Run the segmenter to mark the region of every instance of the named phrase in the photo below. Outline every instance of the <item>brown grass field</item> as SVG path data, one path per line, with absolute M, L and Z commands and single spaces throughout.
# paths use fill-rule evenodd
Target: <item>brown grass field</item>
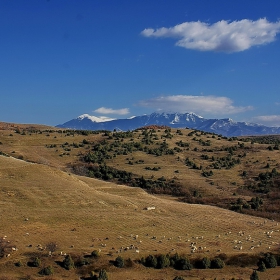
M 149 194 L 142 189 L 113 183 L 76 175 L 70 172 L 69 164 L 78 161 L 81 150 L 77 149 L 68 156 L 60 156 L 63 151 L 59 145 L 67 141 L 80 142 L 86 137 L 81 135 L 67 136 L 58 133 L 24 134 L 14 133 L 15 127 L 2 125 L 0 132 L 0 151 L 10 156 L 0 155 L 0 236 L 4 237 L 19 250 L 11 252 L 10 256 L 0 259 L 0 279 L 79 279 L 79 275 L 89 277 L 90 271 L 105 268 L 110 279 L 154 279 L 174 279 L 178 274 L 186 279 L 249 279 L 253 269 L 257 268 L 256 262 L 252 264 L 227 265 L 222 269 L 193 269 L 189 271 L 179 271 L 172 268 L 158 269 L 147 268 L 136 262 L 130 268 L 117 268 L 110 263 L 119 255 L 126 259 L 130 258 L 134 261 L 151 254 L 170 253 L 184 254 L 191 259 L 207 256 L 211 258 L 225 253 L 227 259 L 245 254 L 256 258 L 262 252 L 279 252 L 280 228 L 277 221 L 238 213 L 213 206 L 183 203 L 170 196 Z M 147 167 L 155 163 L 161 166 L 161 173 L 168 178 L 174 177 L 174 170 L 181 170 L 176 175 L 180 181 L 188 181 L 192 187 L 198 185 L 199 190 L 212 196 L 230 196 L 243 181 L 239 174 L 247 163 L 249 172 L 259 172 L 269 158 L 271 167 L 278 166 L 278 150 L 269 154 L 265 145 L 254 143 L 254 152 L 250 150 L 245 162 L 229 170 L 218 170 L 211 179 L 215 186 L 209 184 L 209 179 L 200 176 L 200 171 L 187 169 L 174 158 L 162 157 L 144 157 L 142 153 L 133 154 L 133 160 L 143 158 Z M 100 249 L 101 256 L 99 261 L 90 265 L 67 271 L 55 262 L 64 260 L 60 252 L 82 257 Z M 128 165 L 125 160 L 132 155 L 125 155 L 111 160 L 110 164 L 147 177 L 152 174 L 140 165 Z M 31 256 L 42 256 L 43 262 L 41 266 L 51 264 L 56 272 L 50 278 L 38 275 L 39 268 L 29 267 L 27 263 Z M 259 272 L 260 279 L 280 279 L 280 267 Z M 48 250 L 39 251 L 37 245 L 44 245 L 54 242 L 59 246 L 52 256 L 48 256 Z M 196 246 L 202 248 L 191 254 L 190 242 L 196 242 Z M 92 141 L 100 141 L 101 135 L 91 135 L 86 138 Z M 217 148 L 221 146 L 221 142 L 216 141 L 210 148 Z M 57 143 L 57 151 L 45 147 Z M 132 244 L 134 249 L 123 250 L 119 252 L 120 248 L 130 247 Z M 19 267 L 14 266 L 19 260 L 25 265 Z M 230 142 L 221 140 L 223 145 L 234 145 Z M 173 142 L 179 141 L 180 137 L 174 135 Z M 190 152 L 189 157 L 195 158 L 195 153 Z M 156 208 L 152 210 L 144 210 L 151 206 Z M 199 157 L 194 159 L 199 162 Z

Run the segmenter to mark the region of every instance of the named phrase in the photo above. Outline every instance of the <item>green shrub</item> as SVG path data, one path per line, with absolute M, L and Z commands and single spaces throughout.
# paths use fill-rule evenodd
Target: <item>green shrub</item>
M 173 254 L 175 255 L 170 256 L 169 260 L 170 258 L 170 266 L 173 267 L 174 267 L 176 263 L 179 259 L 180 258 L 178 254 L 178 253 Z
M 174 268 L 180 270 L 191 270 L 193 268 L 191 263 L 190 263 L 189 259 L 188 259 L 184 257 L 180 257 L 176 262 Z
M 263 261 L 264 263 L 266 268 L 275 268 L 277 266 L 277 262 L 275 258 L 272 254 L 268 253 L 264 255 Z
M 266 268 L 265 263 L 261 260 L 260 260 L 257 265 L 258 265 L 258 271 L 263 272 L 267 269 Z
M 101 269 L 98 276 L 97 280 L 108 280 L 108 277 L 107 273 L 105 269 Z
M 44 267 L 44 268 L 40 270 L 39 274 L 44 275 L 50 275 L 54 274 L 54 270 L 52 266 L 46 266 L 48 267 Z
M 259 280 L 258 274 L 256 270 L 254 270 L 250 277 L 250 280 Z
M 66 255 L 63 261 L 63 267 L 68 270 L 69 270 L 75 267 L 74 262 L 70 255 Z
M 124 266 L 124 259 L 120 256 L 119 256 L 115 259 L 114 264 L 115 266 L 121 268 L 125 267 Z
M 33 266 L 36 267 L 40 267 L 41 263 L 41 261 L 39 257 L 36 257 L 33 261 Z
M 93 258 L 97 258 L 101 255 L 100 254 L 97 250 L 93 250 L 95 251 L 92 251 L 91 255 Z
M 220 269 L 224 267 L 225 265 L 224 261 L 219 258 L 214 258 L 211 262 L 211 268 L 216 269 Z
M 145 266 L 147 267 L 151 267 L 156 268 L 157 266 L 157 258 L 155 256 L 151 255 L 150 255 L 146 257 L 145 262 Z
M 80 256 L 74 259 L 75 268 L 76 267 L 83 267 L 81 266 L 89 265 L 90 263 L 90 261 L 88 259 L 81 256 Z
M 207 269 L 211 267 L 211 261 L 208 257 L 204 257 L 201 261 L 200 267 L 203 269 Z
M 170 261 L 169 258 L 165 255 L 162 254 L 158 256 L 157 259 L 157 268 L 161 269 L 167 267 L 171 266 L 170 265 Z
M 23 265 L 22 261 L 19 261 L 15 263 L 15 266 L 20 267 L 24 266 Z

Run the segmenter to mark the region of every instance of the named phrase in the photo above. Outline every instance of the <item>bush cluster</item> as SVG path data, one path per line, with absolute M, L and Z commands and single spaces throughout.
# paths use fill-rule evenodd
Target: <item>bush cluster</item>
M 258 266 L 258 270 L 263 272 L 264 271 L 267 269 L 271 268 L 275 268 L 278 265 L 280 265 L 280 263 L 278 263 L 276 258 L 278 258 L 279 260 L 279 256 L 276 256 L 276 257 L 272 254 L 270 253 L 266 253 L 260 258 L 257 264 Z
M 195 260 L 192 262 L 185 256 L 181 256 L 177 254 L 172 255 L 168 255 L 160 254 L 158 255 L 149 255 L 145 258 L 141 258 L 141 262 L 144 266 L 153 268 L 160 269 L 167 267 L 172 267 L 177 270 L 190 270 L 194 268 L 201 269 L 209 269 L 207 268 L 216 269 L 220 269 L 224 267 L 225 265 L 224 261 L 221 258 L 217 257 L 211 259 L 207 257 L 200 259 Z

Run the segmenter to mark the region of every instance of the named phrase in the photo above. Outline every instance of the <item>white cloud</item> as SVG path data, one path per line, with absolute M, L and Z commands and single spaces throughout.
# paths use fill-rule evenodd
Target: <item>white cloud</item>
M 163 96 L 147 100 L 140 101 L 139 104 L 140 106 L 153 108 L 154 110 L 167 111 L 179 112 L 183 113 L 188 112 L 192 112 L 203 115 L 203 114 L 216 116 L 217 115 L 223 115 L 227 116 L 231 114 L 243 112 L 254 109 L 250 106 L 244 107 L 237 107 L 233 105 L 233 101 L 226 97 L 207 96 L 177 95 L 173 95 L 169 96 Z
M 261 45 L 269 43 L 275 40 L 276 35 L 280 32 L 280 21 L 274 23 L 266 20 L 266 17 L 258 20 L 254 21 L 246 19 L 231 22 L 222 20 L 211 25 L 200 21 L 194 22 L 185 22 L 169 28 L 164 27 L 156 29 L 149 28 L 142 31 L 141 34 L 146 37 L 164 37 L 179 38 L 175 45 L 188 49 L 192 49 L 201 51 L 236 52 L 243 51 L 257 45 Z
M 93 111 L 93 112 L 101 114 L 109 114 L 122 115 L 126 115 L 130 113 L 128 108 L 119 109 L 115 109 L 103 107 L 101 107 L 97 109 Z
M 93 116 L 86 114 L 82 114 L 84 115 L 81 115 L 77 118 L 81 120 L 86 118 L 89 119 L 94 122 L 104 122 L 114 120 L 114 118 L 110 118 L 105 116 L 95 117 L 97 116 Z
M 280 115 L 266 115 L 262 116 L 257 116 L 253 118 L 253 121 L 258 122 L 264 125 L 269 126 L 273 126 L 280 127 Z

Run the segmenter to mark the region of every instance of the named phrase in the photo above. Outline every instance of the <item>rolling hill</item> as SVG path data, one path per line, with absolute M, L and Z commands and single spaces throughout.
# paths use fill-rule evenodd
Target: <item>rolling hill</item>
M 43 261 L 41 267 L 51 265 L 54 269 L 54 280 L 64 276 L 74 280 L 77 276 L 89 277 L 91 271 L 106 268 L 110 279 L 173 279 L 177 274 L 193 279 L 206 279 L 243 276 L 248 279 L 262 251 L 277 253 L 279 249 L 278 241 L 280 236 L 278 223 L 279 213 L 274 214 L 274 220 L 240 213 L 207 204 L 215 204 L 215 198 L 220 198 L 218 202 L 230 199 L 235 202 L 238 198 L 249 202 L 252 197 L 259 196 L 264 200 L 263 208 L 269 200 L 264 193 L 255 193 L 249 188 L 243 188 L 247 182 L 257 178 L 259 173 L 271 170 L 278 167 L 279 152 L 276 148 L 277 139 L 257 139 L 259 143 L 247 139 L 223 138 L 210 134 L 188 129 L 180 130 L 148 128 L 127 133 L 117 133 L 62 130 L 44 127 L 12 125 L 4 127 L 0 130 L 1 226 L 1 234 L 18 250 L 10 252 L 10 256 L 0 259 L 0 275 L 6 276 L 10 279 L 24 279 L 29 275 L 36 278 L 40 269 L 28 265 L 31 259 L 38 255 Z M 196 269 L 188 271 L 179 271 L 172 268 L 160 269 L 149 269 L 136 261 L 151 255 L 167 253 L 185 255 L 194 260 L 207 256 L 211 258 L 218 256 L 223 257 L 227 265 L 222 270 Z M 75 260 L 91 254 L 95 250 L 101 250 L 99 260 L 88 258 L 89 264 L 67 271 L 60 264 L 64 257 L 60 252 L 72 255 Z M 126 259 L 134 260 L 130 268 L 117 269 L 111 262 L 119 255 Z M 216 159 L 226 158 L 232 152 L 231 159 L 227 161 L 228 167 L 221 164 L 220 169 L 210 168 L 212 155 Z M 39 251 L 37 245 L 43 247 L 52 242 L 58 245 L 52 257 L 48 257 L 48 250 Z M 277 279 L 280 270 L 276 268 L 262 273 L 263 279 Z M 92 178 L 80 175 L 105 176 L 98 167 L 107 165 L 107 178 Z M 180 192 L 175 194 L 169 189 L 180 186 Z M 192 253 L 191 242 L 196 242 L 197 250 Z M 204 177 L 203 172 L 213 170 L 213 175 Z M 194 199 L 192 204 L 181 202 L 185 199 Z M 131 181 L 124 183 L 127 174 L 131 174 Z M 139 181 L 151 185 L 140 188 Z M 272 185 L 269 191 L 270 196 L 275 193 Z M 241 161 L 230 166 L 234 158 Z M 238 258 L 243 260 L 243 264 L 237 261 Z M 19 262 L 23 264 L 19 267 L 15 266 Z M 86 155 L 90 161 L 85 160 Z M 247 172 L 245 177 L 243 171 Z

